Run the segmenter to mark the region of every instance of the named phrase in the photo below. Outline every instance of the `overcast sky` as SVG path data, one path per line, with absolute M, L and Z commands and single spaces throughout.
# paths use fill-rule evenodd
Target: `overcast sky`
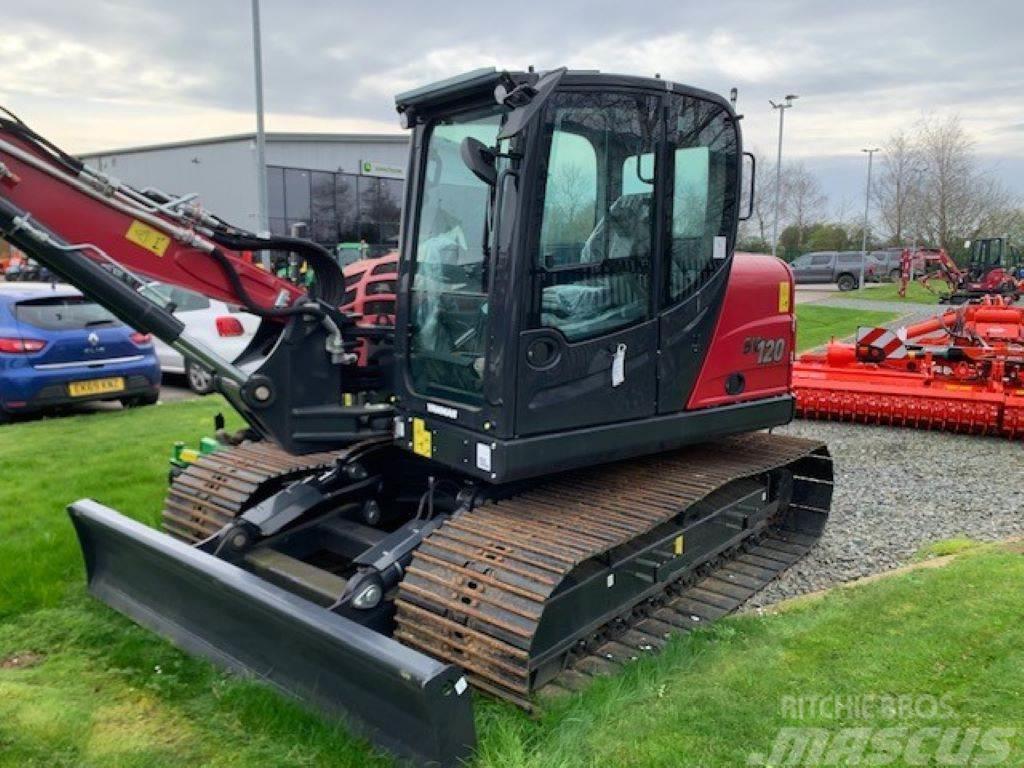
M 778 122 L 767 101 L 794 92 L 801 98 L 787 115 L 784 153 L 803 158 L 820 175 L 835 207 L 854 205 L 863 193 L 864 160 L 859 148 L 882 144 L 888 134 L 928 113 L 959 113 L 975 141 L 978 154 L 1024 197 L 1024 2 L 1017 0 L 960 2 L 887 0 L 715 2 L 674 1 L 562 2 L 527 0 L 517 3 L 412 1 L 262 0 L 268 130 L 399 131 L 392 98 L 395 92 L 481 66 L 512 68 L 566 66 L 638 74 L 655 74 L 722 93 L 738 86 L 747 146 L 774 153 Z M 253 97 L 249 1 L 241 0 L 0 0 L 0 102 L 71 151 L 94 150 L 253 130 Z

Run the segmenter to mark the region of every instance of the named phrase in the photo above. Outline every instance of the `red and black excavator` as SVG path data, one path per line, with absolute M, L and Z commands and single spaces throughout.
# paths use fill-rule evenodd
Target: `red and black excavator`
M 965 246 L 971 249 L 968 265 L 960 283 L 952 293 L 942 299 L 951 304 L 976 303 L 986 296 L 1000 296 L 1015 302 L 1024 291 L 1024 281 L 1018 273 L 1021 263 L 1021 256 L 1019 250 L 1012 246 L 1007 237 L 988 237 L 965 242 Z
M 1021 258 L 1019 251 L 1010 245 L 1006 237 L 978 238 L 964 243 L 971 251 L 968 265 L 964 270 L 952 259 L 944 248 L 932 249 L 928 248 L 904 249 L 901 258 L 901 281 L 899 296 L 904 297 L 913 272 L 919 268 L 920 274 L 916 281 L 933 293 L 930 282 L 937 278 L 945 282 L 949 291 L 939 295 L 940 303 L 956 305 L 981 302 L 985 297 L 998 296 L 1015 302 L 1024 291 L 1024 280 L 1020 274 Z
M 240 444 L 199 459 L 173 479 L 161 533 L 90 499 L 70 504 L 93 595 L 189 651 L 260 678 L 348 721 L 382 746 L 422 764 L 456 765 L 471 753 L 475 740 L 468 685 L 527 707 L 540 687 L 578 682 L 733 610 L 814 544 L 826 523 L 832 492 L 832 464 L 824 444 L 762 431 L 792 420 L 790 380 L 795 331 L 792 274 L 774 258 L 734 253 L 743 165 L 739 119 L 726 99 L 669 81 L 560 69 L 544 73 L 479 70 L 397 96 L 402 125 L 412 131 L 398 271 L 387 276 L 397 305 L 392 326 L 344 312 L 346 283 L 330 252 L 306 240 L 241 231 L 182 197 L 131 187 L 81 164 L 11 115 L 0 120 L 0 234 L 141 332 L 154 334 L 215 373 L 218 389 L 250 425 Z M 226 361 L 185 336 L 176 317 L 113 275 L 135 273 L 238 304 L 264 319 L 260 331 L 238 360 Z M 294 252 L 316 272 L 308 291 L 257 268 L 245 251 Z

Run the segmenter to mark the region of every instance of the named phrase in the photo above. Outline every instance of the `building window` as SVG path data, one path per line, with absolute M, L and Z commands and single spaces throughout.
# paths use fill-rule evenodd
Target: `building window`
M 338 243 L 353 243 L 359 241 L 358 229 L 357 176 L 349 174 L 338 173 L 334 174 L 335 208 L 338 224 Z
M 311 216 L 310 171 L 289 168 L 284 170 L 285 190 L 285 214 L 290 223 L 309 223 Z
M 277 167 L 268 167 L 268 212 L 270 228 L 273 234 L 288 235 L 294 223 L 306 224 L 306 235 L 332 251 L 341 243 L 358 243 L 365 240 L 371 255 L 379 255 L 397 249 L 404 189 L 402 180 L 352 174 Z
M 272 234 L 280 236 L 288 234 L 285 214 L 284 169 L 280 168 L 268 168 L 267 172 L 269 229 Z
M 328 244 L 337 242 L 338 224 L 335 209 L 334 180 L 334 174 L 327 172 L 312 172 L 311 177 L 311 206 L 310 237 L 318 243 Z

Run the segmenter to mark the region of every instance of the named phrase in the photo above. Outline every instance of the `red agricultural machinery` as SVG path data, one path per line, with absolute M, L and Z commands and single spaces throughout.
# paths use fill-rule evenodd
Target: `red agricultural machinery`
M 1007 298 L 994 296 L 947 311 L 928 320 L 896 331 L 879 328 L 859 328 L 855 343 L 831 342 L 824 353 L 804 353 L 795 364 L 793 386 L 797 399 L 797 414 L 803 418 L 872 423 L 1017 438 L 1024 436 L 1024 308 L 1011 306 Z
M 396 287 L 398 276 L 398 252 L 390 252 L 381 257 L 360 260 L 347 265 L 343 269 L 345 292 L 341 306 L 342 311 L 354 317 L 357 326 L 366 329 L 376 328 L 389 329 L 394 327 L 396 306 Z M 365 337 L 359 340 L 358 352 L 360 365 L 365 366 L 371 362 L 371 354 L 385 346 Z

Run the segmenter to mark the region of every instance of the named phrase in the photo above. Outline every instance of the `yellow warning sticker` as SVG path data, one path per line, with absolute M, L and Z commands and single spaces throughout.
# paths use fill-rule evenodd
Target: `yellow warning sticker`
M 683 535 L 680 535 L 675 538 L 674 543 L 674 554 L 678 556 L 683 554 L 685 549 L 685 540 Z
M 170 243 L 170 237 L 156 229 L 134 219 L 125 236 L 127 240 L 151 252 L 160 257 L 164 255 Z
M 426 426 L 425 421 L 420 418 L 413 418 L 413 449 L 414 453 L 428 458 L 432 457 L 432 434 Z
M 778 313 L 787 313 L 791 311 L 790 298 L 790 284 L 787 280 L 779 283 L 778 308 Z

